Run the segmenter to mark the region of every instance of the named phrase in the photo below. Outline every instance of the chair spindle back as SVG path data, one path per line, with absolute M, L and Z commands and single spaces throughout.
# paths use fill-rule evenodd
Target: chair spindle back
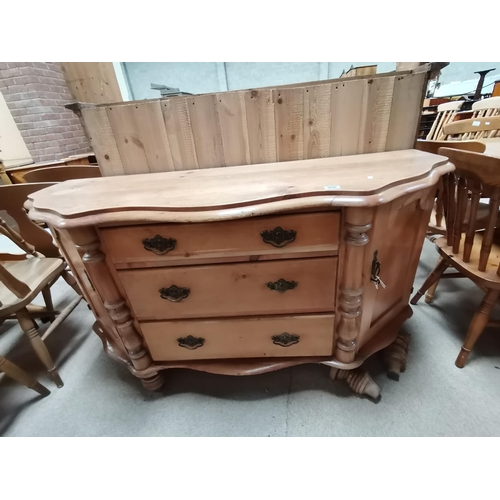
M 458 150 L 450 148 L 439 148 L 439 154 L 447 156 L 457 169 L 446 175 L 443 181 L 443 189 L 444 211 L 447 229 L 447 245 L 452 247 L 453 254 L 459 254 L 462 238 L 464 238 L 463 253 L 462 260 L 470 263 L 475 235 L 481 233 L 482 239 L 478 263 L 478 271 L 485 271 L 492 247 L 500 200 L 500 158 L 493 157 L 478 153 Z M 481 226 L 485 229 L 476 230 L 480 198 L 489 197 L 489 208 L 486 223 Z M 496 272 L 500 275 L 500 269 Z

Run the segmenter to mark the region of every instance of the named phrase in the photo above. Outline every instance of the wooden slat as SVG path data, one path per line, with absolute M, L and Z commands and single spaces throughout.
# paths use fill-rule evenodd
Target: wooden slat
M 243 93 L 245 98 L 250 159 L 251 164 L 277 162 L 274 106 L 272 90 L 252 90 Z
M 273 97 L 275 108 L 277 159 L 279 161 L 288 161 L 304 159 L 303 142 L 303 137 L 304 93 L 302 87 L 293 89 L 273 90 Z
M 443 127 L 445 135 L 452 135 L 464 133 L 473 133 L 483 131 L 500 130 L 500 116 L 494 116 L 492 117 L 478 117 L 469 119 L 461 120 L 455 122 L 449 123 Z
M 362 117 L 363 109 L 363 97 L 366 86 L 366 80 L 351 80 L 332 84 L 331 113 L 331 129 L 330 156 L 342 156 L 356 154 L 358 153 L 358 140 Z
M 331 118 L 330 112 L 331 104 L 331 85 L 327 84 L 309 87 L 304 89 L 304 115 L 303 119 L 304 129 L 304 145 L 303 158 L 308 159 L 325 157 L 329 156 L 330 150 Z
M 251 164 L 246 110 L 244 94 L 239 92 L 224 92 L 216 95 L 216 98 L 222 138 L 225 166 L 246 165 Z
M 149 172 L 154 172 L 171 171 L 175 169 L 173 159 L 162 113 L 161 106 L 159 101 L 153 101 L 131 106 L 138 134 L 142 143 L 149 167 Z
M 225 166 L 220 126 L 217 109 L 215 95 L 210 94 L 187 98 L 187 102 L 199 168 L 208 168 L 221 167 Z
M 167 135 L 168 137 L 175 170 L 186 170 L 198 168 L 198 163 L 188 107 L 188 103 L 187 98 L 179 97 L 161 101 L 161 107 L 163 114 Z
M 100 170 L 103 176 L 125 175 L 125 171 L 105 107 L 96 107 L 94 108 L 82 108 L 82 115 L 92 148 L 96 156 Z
M 110 106 L 106 108 L 107 113 L 124 168 L 126 174 L 150 173 L 149 166 L 142 141 L 141 142 L 139 131 L 134 119 L 134 105 L 127 105 L 125 106 Z
M 76 100 L 83 102 L 106 103 L 123 100 L 112 62 L 63 62 L 61 65 L 67 84 Z
M 384 152 L 386 146 L 390 115 L 392 98 L 394 89 L 394 77 L 365 80 L 366 84 L 365 94 L 364 92 L 365 102 L 362 124 L 358 146 L 358 153 Z
M 405 149 L 413 147 L 416 137 L 417 128 L 420 118 L 424 88 L 423 87 L 427 77 L 426 73 L 413 74 L 395 77 L 394 88 L 386 147 L 385 151 L 392 151 Z

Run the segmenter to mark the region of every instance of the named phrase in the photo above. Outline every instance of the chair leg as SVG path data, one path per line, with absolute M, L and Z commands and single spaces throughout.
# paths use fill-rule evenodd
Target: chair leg
M 438 227 L 442 227 L 442 223 L 444 212 L 444 206 L 442 194 L 442 189 L 439 189 L 437 193 L 436 202 L 436 213 L 435 211 L 436 225 Z
M 449 266 L 448 261 L 445 259 L 440 258 L 435 268 L 429 275 L 420 289 L 416 293 L 413 297 L 410 302 L 412 305 L 416 305 L 425 292 L 435 283 L 437 283 L 444 272 Z
M 81 290 L 75 278 L 71 272 L 66 269 L 61 273 L 62 278 L 66 281 L 67 284 L 73 288 L 78 295 L 83 295 Z
M 463 368 L 467 360 L 472 349 L 487 325 L 492 309 L 498 298 L 500 293 L 500 290 L 489 289 L 486 293 L 478 310 L 471 321 L 467 335 L 460 352 L 456 360 L 455 365 L 459 368 Z
M 30 318 L 29 313 L 25 307 L 15 312 L 22 329 L 28 338 L 35 352 L 48 371 L 49 375 L 59 388 L 64 385 L 60 377 L 56 367 L 45 344 L 39 335 L 32 319 Z
M 35 391 L 44 397 L 50 394 L 49 390 L 35 379 L 19 367 L 2 356 L 0 356 L 0 372 L 5 373 L 8 377 L 29 388 Z
M 434 284 L 430 286 L 425 295 L 425 302 L 428 303 L 432 303 L 432 301 L 433 301 L 436 289 L 439 283 L 439 278 Z M 442 256 L 440 256 L 441 261 L 442 260 Z
M 53 305 L 53 304 L 50 287 L 48 284 L 46 287 L 42 289 L 42 294 L 45 304 L 47 310 L 49 314 L 49 315 L 41 318 L 42 322 L 45 323 L 50 322 L 48 321 L 53 321 L 55 317 L 55 311 Z M 54 314 L 50 314 L 50 313 L 54 313 Z

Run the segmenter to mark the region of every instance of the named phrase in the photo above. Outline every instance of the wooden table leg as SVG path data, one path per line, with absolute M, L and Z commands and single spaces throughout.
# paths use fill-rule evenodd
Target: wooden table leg
M 356 393 L 362 395 L 367 395 L 376 401 L 380 399 L 381 393 L 381 389 L 374 381 L 367 371 L 360 368 L 352 370 L 344 370 L 336 368 L 331 368 L 330 377 L 333 380 L 345 380 L 349 387 Z

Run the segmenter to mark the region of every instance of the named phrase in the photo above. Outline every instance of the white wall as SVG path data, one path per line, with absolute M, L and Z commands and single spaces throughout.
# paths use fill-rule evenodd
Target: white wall
M 125 77 L 128 81 L 132 99 L 160 98 L 160 91 L 150 90 L 150 83 L 156 83 L 178 88 L 182 91 L 195 94 L 262 87 L 337 78 L 352 66 L 378 64 L 377 73 L 395 71 L 396 62 L 330 62 L 326 63 L 312 62 L 228 62 L 224 63 L 208 62 L 164 62 L 160 63 L 136 62 L 122 63 Z M 443 69 L 440 81 L 442 85 L 457 81 L 473 80 L 477 83 L 478 77 L 474 71 L 492 68 L 498 68 L 491 75 L 500 74 L 500 63 L 488 63 L 455 62 Z

